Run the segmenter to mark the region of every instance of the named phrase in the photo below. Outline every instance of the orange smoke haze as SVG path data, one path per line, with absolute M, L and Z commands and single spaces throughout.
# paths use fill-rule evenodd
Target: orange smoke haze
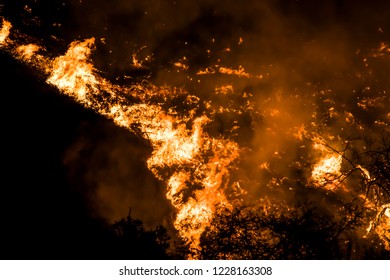
M 163 192 L 171 208 L 157 216 L 172 227 L 191 249 L 188 258 L 198 258 L 203 235 L 213 226 L 213 219 L 224 210 L 244 205 L 280 211 L 279 204 L 293 208 L 296 201 L 308 199 L 329 204 L 329 209 L 343 208 L 337 203 L 354 203 L 367 215 L 356 231 L 359 238 L 367 238 L 376 233 L 386 249 L 390 251 L 389 236 L 390 228 L 389 195 L 384 189 L 372 163 L 367 156 L 368 152 L 381 150 L 388 142 L 390 113 L 389 82 L 386 76 L 390 54 L 388 45 L 379 34 L 375 43 L 359 43 L 359 36 L 353 33 L 347 18 L 332 23 L 305 15 L 313 27 L 295 14 L 293 6 L 285 5 L 282 10 L 267 2 L 249 1 L 251 10 L 234 1 L 216 8 L 212 1 L 166 3 L 162 1 L 119 1 L 107 10 L 105 1 L 98 1 L 99 10 L 75 9 L 81 4 L 91 8 L 92 3 L 78 4 L 71 0 L 70 8 L 77 17 L 74 22 L 77 40 L 59 39 L 53 35 L 53 42 L 47 45 L 16 29 L 4 18 L 0 31 L 0 48 L 15 58 L 39 71 L 45 78 L 46 83 L 85 107 L 105 117 L 129 133 L 148 147 L 141 151 L 135 146 L 128 152 L 142 162 L 154 179 L 142 179 L 127 191 L 114 177 L 125 168 L 115 147 L 102 145 L 116 160 L 118 167 L 102 171 L 91 163 L 89 174 L 100 174 L 88 179 L 99 185 L 94 195 L 99 215 L 112 220 L 124 215 L 130 203 L 136 205 L 139 215 L 151 220 L 156 208 L 149 204 L 153 197 Z M 63 162 L 70 165 L 79 159 L 78 152 L 86 143 L 79 139 L 69 150 Z M 323 12 L 330 17 L 335 17 L 336 4 L 324 5 Z M 139 187 L 146 201 L 137 201 L 133 192 Z M 53 51 L 51 44 L 67 45 L 66 49 Z M 150 193 L 151 186 L 165 189 Z M 131 179 L 138 176 L 132 171 Z

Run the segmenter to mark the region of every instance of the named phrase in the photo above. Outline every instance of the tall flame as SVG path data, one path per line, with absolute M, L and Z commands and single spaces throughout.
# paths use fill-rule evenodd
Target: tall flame
M 3 45 L 7 43 L 7 39 L 10 33 L 10 31 L 12 27 L 11 23 L 7 21 L 4 19 L 2 19 L 2 28 L 0 30 L 0 45 Z
M 95 38 L 72 42 L 65 54 L 52 58 L 37 53 L 45 51 L 43 47 L 33 44 L 19 45 L 10 38 L 11 23 L 3 19 L 0 31 L 0 46 L 17 58 L 38 68 L 47 76 L 46 82 L 84 106 L 112 120 L 116 124 L 129 130 L 149 141 L 152 151 L 146 163 L 148 168 L 157 179 L 166 182 L 166 197 L 176 211 L 174 226 L 180 235 L 188 244 L 191 252 L 200 250 L 200 239 L 206 228 L 210 226 L 215 215 L 221 209 L 230 209 L 234 206 L 226 191 L 229 181 L 230 170 L 240 155 L 241 150 L 238 143 L 230 139 L 217 138 L 209 135 L 204 126 L 211 121 L 210 116 L 197 111 L 199 98 L 188 95 L 187 101 L 197 107 L 189 112 L 178 112 L 173 108 L 166 109 L 161 103 L 149 101 L 155 96 L 162 97 L 166 100 L 177 95 L 176 89 L 140 84 L 129 86 L 118 86 L 103 78 L 93 64 L 90 57 L 95 48 Z M 310 179 L 315 186 L 334 191 L 345 176 L 341 171 L 343 156 L 334 150 L 328 148 L 320 137 L 314 137 L 314 149 L 321 152 L 311 170 Z M 386 244 L 386 248 L 390 251 L 390 244 L 384 240 L 390 240 L 390 207 L 388 203 L 378 207 L 365 205 L 377 212 L 375 221 L 371 222 L 368 231 L 374 229 Z M 251 75 L 241 66 L 237 69 L 216 65 L 197 72 L 196 75 L 222 74 L 248 79 L 262 79 L 261 75 Z M 233 85 L 216 86 L 214 94 L 222 98 L 234 94 Z M 205 102 L 206 108 L 214 106 L 210 114 L 230 112 L 235 110 Z M 301 141 L 309 135 L 304 125 L 298 126 L 294 136 Z M 367 181 L 372 179 L 368 170 L 359 165 L 355 165 Z M 173 65 L 187 71 L 186 57 Z M 268 108 L 270 118 L 278 117 L 281 112 L 277 109 Z M 271 172 L 270 163 L 265 162 L 260 165 L 260 169 Z M 143 67 L 134 53 L 133 58 L 134 67 Z M 337 116 L 333 107 L 329 111 L 330 116 Z M 251 110 L 252 105 L 248 103 L 242 109 Z M 191 253 L 188 258 L 197 258 L 197 253 Z M 236 186 L 240 187 L 239 182 L 233 182 Z M 352 115 L 346 120 L 352 122 Z M 388 48 L 383 47 L 383 51 L 388 52 Z
M 191 243 L 191 248 L 196 248 L 200 241 L 200 235 L 211 221 L 216 208 L 221 203 L 228 204 L 224 192 L 221 188 L 224 176 L 228 174 L 228 168 L 231 163 L 238 155 L 238 147 L 236 143 L 224 140 L 212 139 L 203 131 L 202 127 L 208 120 L 206 116 L 195 118 L 192 122 L 192 128 L 189 130 L 185 121 L 165 112 L 159 105 L 141 104 L 127 105 L 123 99 L 117 97 L 113 85 L 97 75 L 93 65 L 87 60 L 93 47 L 94 38 L 81 42 L 73 42 L 65 55 L 54 59 L 52 63 L 47 66 L 50 76 L 47 81 L 56 86 L 64 93 L 75 98 L 79 102 L 93 108 L 102 114 L 114 120 L 117 124 L 131 129 L 131 125 L 136 124 L 144 135 L 151 143 L 153 150 L 151 157 L 147 161 L 147 167 L 160 179 L 167 179 L 168 185 L 167 197 L 177 210 L 177 218 L 174 225 L 182 237 Z M 199 189 L 190 197 L 185 199 L 181 193 L 189 187 L 191 178 L 191 185 L 197 184 Z M 171 168 L 176 171 L 167 178 L 164 170 Z M 108 98 L 100 102 L 102 90 L 109 94 Z M 205 153 L 212 155 L 207 163 L 203 161 Z
M 203 126 L 210 120 L 204 115 L 192 119 L 192 115 L 181 117 L 171 108 L 168 112 L 158 105 L 146 102 L 148 97 L 160 94 L 159 89 L 155 87 L 148 88 L 137 85 L 137 88 L 119 88 L 100 76 L 90 60 L 90 56 L 94 48 L 95 39 L 91 38 L 84 41 L 73 41 L 64 55 L 51 59 L 35 54 L 41 48 L 32 44 L 19 46 L 15 45 L 12 51 L 20 60 L 31 63 L 39 69 L 43 69 L 48 76 L 47 83 L 57 87 L 62 93 L 71 97 L 80 103 L 111 119 L 118 125 L 141 134 L 145 139 L 149 140 L 153 150 L 151 155 L 147 162 L 147 166 L 157 178 L 167 181 L 167 198 L 172 204 L 178 213 L 174 225 L 183 239 L 187 241 L 191 249 L 199 249 L 200 237 L 206 227 L 210 225 L 212 218 L 219 206 L 230 206 L 223 188 L 225 180 L 229 173 L 229 167 L 239 154 L 238 144 L 233 141 L 213 138 L 203 131 Z M 9 33 L 10 23 L 4 22 L 1 33 L 0 42 L 4 42 Z M 130 104 L 129 97 L 136 98 L 142 102 Z
M 48 83 L 56 86 L 64 93 L 73 97 L 78 101 L 90 105 L 92 101 L 85 95 L 88 93 L 95 94 L 99 94 L 100 90 L 96 87 L 100 84 L 95 74 L 93 65 L 88 60 L 96 39 L 92 38 L 81 42 L 76 41 L 72 43 L 65 55 L 58 57 L 53 60 L 51 64 L 46 66 L 50 76 L 47 80 Z

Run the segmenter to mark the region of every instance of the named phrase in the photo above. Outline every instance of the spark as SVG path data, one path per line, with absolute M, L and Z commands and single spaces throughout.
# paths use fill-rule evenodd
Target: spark
M 252 93 L 241 92 L 246 103 L 238 108 L 209 100 L 202 100 L 207 112 L 200 112 L 202 99 L 181 89 L 165 86 L 156 86 L 145 82 L 128 86 L 119 86 L 103 78 L 95 67 L 91 55 L 95 49 L 95 38 L 72 42 L 64 54 L 54 58 L 44 54 L 46 48 L 33 44 L 19 45 L 9 39 L 11 23 L 3 19 L 0 31 L 0 46 L 20 60 L 41 70 L 47 77 L 46 82 L 84 106 L 110 119 L 117 125 L 125 128 L 148 141 L 152 150 L 145 164 L 155 177 L 164 182 L 166 187 L 166 199 L 171 203 L 176 215 L 173 224 L 181 238 L 187 243 L 191 252 L 188 258 L 198 258 L 197 253 L 200 249 L 201 237 L 208 228 L 212 227 L 213 219 L 220 209 L 233 209 L 236 203 L 227 193 L 227 187 L 239 194 L 247 194 L 237 178 L 232 179 L 230 183 L 231 171 L 240 157 L 242 149 L 238 143 L 227 137 L 211 136 L 206 127 L 214 115 L 220 113 L 230 113 L 241 114 L 255 111 L 255 105 L 250 98 Z M 314 141 L 313 148 L 319 152 L 309 174 L 311 182 L 317 187 L 333 191 L 338 187 L 345 177 L 341 171 L 343 156 L 328 146 L 324 139 L 331 140 L 337 139 L 338 135 L 327 135 L 310 137 L 310 125 L 300 123 L 289 127 L 289 133 L 300 142 L 309 139 Z M 375 231 L 390 251 L 390 244 L 385 242 L 390 238 L 390 204 L 384 204 L 378 207 L 365 201 L 365 208 L 374 210 L 377 215 L 370 223 L 367 233 Z M 236 69 L 222 66 L 219 59 L 217 65 L 209 66 L 198 71 L 195 75 L 216 75 L 227 79 L 231 83 L 232 78 L 263 79 L 263 75 L 251 75 L 241 65 Z M 224 84 L 219 83 L 211 94 L 222 100 L 234 97 L 240 90 L 236 84 Z M 280 160 L 286 152 L 279 148 L 272 153 L 270 162 L 261 158 L 256 167 L 264 173 L 273 173 L 276 165 L 273 160 Z M 327 116 L 336 119 L 342 116 L 336 109 L 335 101 L 331 97 L 331 90 L 320 92 L 327 97 L 323 101 L 328 105 Z M 282 119 L 286 112 L 281 107 L 265 106 L 264 114 L 272 120 Z M 384 98 L 371 98 L 364 98 L 357 103 L 358 108 L 365 110 L 384 102 Z M 174 106 L 166 107 L 176 96 L 184 96 L 183 103 L 192 108 L 182 113 Z M 180 71 L 190 69 L 188 58 L 184 57 L 171 64 Z M 142 60 L 137 57 L 139 51 L 132 54 L 132 67 L 143 68 L 149 56 Z M 269 187 L 282 187 L 289 181 L 287 177 L 270 179 Z M 356 123 L 357 116 L 345 110 L 343 120 L 350 125 Z M 382 44 L 372 56 L 387 55 L 390 51 L 386 44 Z M 265 214 L 271 215 L 271 203 L 268 199 L 258 200 L 263 205 Z M 374 180 L 368 170 L 356 164 L 365 180 Z M 275 127 L 272 123 L 264 129 L 270 134 L 277 134 Z M 282 94 L 275 97 L 278 102 L 286 102 Z M 240 129 L 238 121 L 234 121 L 234 125 L 231 131 Z M 243 44 L 243 39 L 239 38 L 239 45 Z M 305 148 L 305 143 L 301 143 L 300 148 Z M 315 122 L 312 127 L 320 127 Z M 293 184 L 289 189 L 294 191 Z M 368 86 L 365 91 L 371 91 Z M 312 116 L 316 118 L 317 111 Z
M 249 78 L 250 76 L 251 75 L 247 73 L 244 68 L 240 65 L 238 69 L 233 69 L 225 67 L 220 67 L 219 69 L 219 73 L 223 74 L 232 75 L 236 75 L 234 76 Z

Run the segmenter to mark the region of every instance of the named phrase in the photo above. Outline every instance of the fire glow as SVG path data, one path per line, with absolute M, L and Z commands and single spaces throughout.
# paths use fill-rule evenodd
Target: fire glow
M 312 178 L 316 183 L 316 184 L 320 186 L 324 186 L 328 184 L 330 182 L 332 182 L 332 185 L 337 183 L 338 179 L 341 175 L 340 168 L 341 170 L 342 157 L 341 155 L 333 156 L 335 155 L 330 155 L 325 158 L 321 159 L 320 162 L 315 165 L 312 171 Z
M 237 201 L 228 196 L 233 186 L 240 186 L 240 182 L 231 176 L 232 171 L 238 164 L 245 150 L 236 139 L 228 137 L 218 137 L 210 135 L 204 127 L 215 121 L 212 117 L 217 114 L 230 113 L 236 110 L 225 106 L 216 105 L 210 101 L 205 101 L 184 91 L 180 92 L 173 88 L 139 84 L 131 86 L 119 86 L 102 77 L 92 62 L 91 55 L 95 49 L 95 38 L 72 42 L 65 54 L 52 58 L 45 54 L 45 47 L 34 44 L 22 44 L 9 38 L 12 24 L 4 19 L 0 32 L 0 46 L 16 58 L 38 69 L 47 76 L 46 82 L 84 106 L 110 119 L 117 125 L 125 128 L 149 141 L 153 151 L 145 163 L 156 178 L 166 183 L 166 197 L 170 202 L 175 211 L 174 227 L 189 247 L 191 252 L 199 251 L 202 235 L 212 224 L 213 219 L 220 209 L 233 209 Z M 342 171 L 344 159 L 342 155 L 325 147 L 322 140 L 314 145 L 314 149 L 321 152 L 312 163 L 307 181 L 313 183 L 315 187 L 337 192 L 341 183 L 346 188 L 343 181 L 347 176 Z M 366 204 L 366 208 L 377 212 L 374 220 L 370 221 L 368 233 L 374 229 L 384 242 L 386 249 L 390 250 L 388 235 L 390 227 L 389 204 L 371 205 Z M 251 74 L 240 65 L 236 70 L 223 66 L 207 67 L 194 75 L 206 75 L 223 74 L 237 78 L 262 80 L 262 76 Z M 166 109 L 162 104 L 150 102 L 151 96 L 163 96 L 167 99 L 181 94 L 188 95 L 186 100 L 191 100 L 192 110 L 182 113 L 173 108 Z M 306 123 L 297 125 L 299 131 L 289 132 L 300 142 L 307 138 L 317 143 L 318 135 L 310 136 L 305 128 L 310 126 Z M 220 98 L 226 98 L 235 94 L 235 88 L 229 84 L 214 87 L 214 94 Z M 271 112 L 266 116 L 272 119 L 279 118 L 289 124 L 289 122 L 282 119 L 285 113 L 279 109 L 268 108 L 263 112 Z M 259 170 L 271 173 L 272 166 L 267 159 L 259 162 Z M 239 110 L 239 114 L 252 112 L 255 105 L 249 101 Z M 357 165 L 366 181 L 373 180 L 368 170 L 361 166 Z M 187 72 L 189 67 L 181 62 L 175 62 L 175 66 Z M 271 126 L 266 129 L 268 135 L 275 135 L 278 128 Z M 282 158 L 280 151 L 273 151 L 271 158 Z M 134 65 L 141 67 L 142 63 L 133 56 Z M 203 104 L 210 112 L 197 111 Z M 333 106 L 329 111 L 330 117 L 336 116 Z M 235 121 L 231 131 L 240 128 Z M 191 254 L 187 258 L 198 258 L 197 253 Z M 385 47 L 381 46 L 381 51 L 388 51 Z M 349 118 L 347 122 L 353 124 L 353 119 Z M 270 184 L 279 180 L 272 178 Z M 287 176 L 279 181 L 286 181 Z
M 119 97 L 116 93 L 119 89 L 106 80 L 97 75 L 96 70 L 90 62 L 89 56 L 94 47 L 94 37 L 82 42 L 74 41 L 65 54 L 52 60 L 44 59 L 40 56 L 34 56 L 39 47 L 34 45 L 18 46 L 16 52 L 22 60 L 27 61 L 33 59 L 39 68 L 43 68 L 49 76 L 46 82 L 57 87 L 62 93 L 74 98 L 78 102 L 113 120 L 118 125 L 130 129 L 133 124 L 137 124 L 146 138 L 150 141 L 154 150 L 147 162 L 148 168 L 161 180 L 167 179 L 167 197 L 177 211 L 177 218 L 174 224 L 181 236 L 190 244 L 190 248 L 195 249 L 199 244 L 201 234 L 210 223 L 218 205 L 229 205 L 222 187 L 225 178 L 229 173 L 230 164 L 238 157 L 239 149 L 237 144 L 227 140 L 211 138 L 203 131 L 202 126 L 209 121 L 205 115 L 192 120 L 192 129 L 188 130 L 186 126 L 186 120 L 176 118 L 174 112 L 170 114 L 164 111 L 160 106 L 145 104 L 126 105 L 124 98 Z M 184 201 L 182 193 L 190 183 L 200 185 L 202 189 L 195 191 L 194 196 Z M 160 170 L 173 167 L 176 171 L 168 178 Z M 5 22 L 2 33 L 9 34 L 9 23 Z M 208 161 L 204 162 L 203 158 L 206 153 L 211 155 Z M 105 101 L 99 101 L 103 93 L 107 94 Z M 144 88 L 146 95 L 148 89 Z M 8 37 L 4 36 L 3 41 Z

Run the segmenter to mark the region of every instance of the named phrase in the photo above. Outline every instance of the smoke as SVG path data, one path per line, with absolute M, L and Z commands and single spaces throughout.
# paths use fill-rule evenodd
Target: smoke
M 73 144 L 66 151 L 64 157 L 64 164 L 67 170 L 69 183 L 76 191 L 84 193 L 90 209 L 96 216 L 102 217 L 111 222 L 119 220 L 131 212 L 132 217 L 141 219 L 146 227 L 151 228 L 161 224 L 169 228 L 171 222 L 169 204 L 164 198 L 165 186 L 153 176 L 146 166 L 146 161 L 150 151 L 147 143 L 119 128 L 107 121 L 101 120 L 98 126 L 94 123 L 82 123 Z M 159 211 L 152 211 L 150 205 L 153 205 L 153 209 L 159 209 Z
M 97 38 L 97 49 L 93 56 L 94 64 L 103 76 L 119 84 L 131 85 L 144 81 L 156 85 L 167 85 L 183 89 L 188 95 L 201 100 L 190 105 L 184 104 L 184 100 L 172 98 L 167 106 L 186 113 L 194 109 L 194 116 L 207 115 L 212 121 L 204 127 L 208 134 L 218 139 L 229 138 L 240 144 L 241 153 L 236 170 L 232 170 L 230 184 L 237 183 L 248 193 L 252 202 L 267 197 L 292 203 L 302 195 L 298 190 L 307 183 L 311 168 L 322 154 L 313 147 L 313 136 L 320 135 L 336 150 L 343 150 L 346 140 L 355 137 L 363 137 L 367 128 L 378 122 L 388 122 L 388 88 L 388 65 L 375 57 L 375 50 L 388 39 L 390 27 L 386 12 L 390 4 L 378 0 L 360 4 L 353 1 L 210 1 L 162 1 L 158 0 L 138 1 L 69 0 L 65 1 L 26 1 L 22 4 L 7 4 L 3 7 L 24 16 L 15 25 L 30 35 L 49 31 L 43 35 L 49 46 L 64 48 L 74 39 Z M 164 196 L 166 186 L 155 179 L 145 166 L 151 152 L 147 143 L 104 122 L 99 128 L 81 127 L 79 134 L 64 156 L 64 163 L 68 168 L 70 181 L 87 194 L 91 210 L 112 221 L 126 215 L 130 206 L 135 217 L 140 218 L 149 226 L 173 223 L 169 219 L 171 211 Z M 375 126 L 369 133 L 376 139 Z

